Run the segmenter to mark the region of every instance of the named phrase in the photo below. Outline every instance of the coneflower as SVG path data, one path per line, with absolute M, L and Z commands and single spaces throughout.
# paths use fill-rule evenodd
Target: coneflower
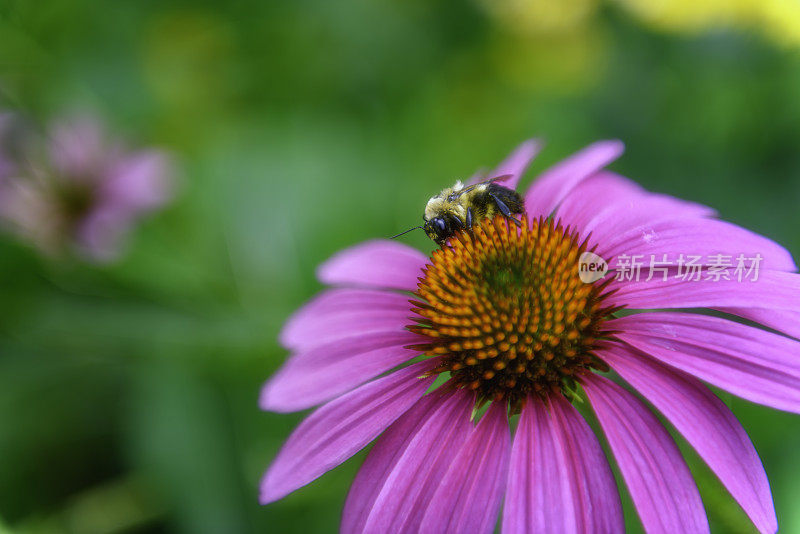
M 600 442 L 573 403 L 588 401 L 603 431 L 647 533 L 709 532 L 706 514 L 694 480 L 673 439 L 644 401 L 609 377 L 620 377 L 657 409 L 698 452 L 761 532 L 776 532 L 777 523 L 767 478 L 753 445 L 734 415 L 703 382 L 769 407 L 800 412 L 800 280 L 790 253 L 770 240 L 715 218 L 711 208 L 650 192 L 603 168 L 623 152 L 621 143 L 598 142 L 540 175 L 525 195 L 527 214 L 520 227 L 499 216 L 457 236 L 429 257 L 401 243 L 377 240 L 340 252 L 318 269 L 319 279 L 330 287 L 288 320 L 280 340 L 293 354 L 262 391 L 261 408 L 286 413 L 321 405 L 291 435 L 262 480 L 260 502 L 275 502 L 330 470 L 377 438 L 347 497 L 341 532 L 493 532 L 499 516 L 503 533 L 617 533 L 625 530 L 617 486 Z M 513 188 L 538 150 L 537 142 L 524 143 L 495 173 L 513 175 L 505 185 Z M 599 261 L 600 274 L 587 281 L 582 271 L 588 258 Z M 732 320 L 734 315 L 762 324 L 773 331 Z M 645 268 L 633 274 L 637 259 Z
M 0 116 L 0 223 L 47 254 L 59 254 L 72 247 L 86 258 L 96 261 L 108 261 L 117 258 L 131 229 L 143 215 L 164 205 L 173 195 L 174 173 L 168 156 L 162 150 L 129 151 L 117 140 L 111 138 L 96 119 L 88 117 L 57 121 L 51 125 L 44 136 L 35 136 L 18 116 L 8 114 Z

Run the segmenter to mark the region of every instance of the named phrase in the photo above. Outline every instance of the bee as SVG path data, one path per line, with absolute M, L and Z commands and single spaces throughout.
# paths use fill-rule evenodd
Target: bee
M 513 215 L 525 213 L 523 199 L 516 191 L 495 183 L 508 179 L 511 175 L 502 175 L 467 187 L 459 181 L 453 186 L 445 189 L 428 201 L 423 214 L 423 225 L 412 228 L 393 237 L 395 238 L 416 229 L 423 229 L 428 237 L 441 247 L 459 231 L 471 229 L 475 225 L 499 213 L 518 225 L 522 224 Z

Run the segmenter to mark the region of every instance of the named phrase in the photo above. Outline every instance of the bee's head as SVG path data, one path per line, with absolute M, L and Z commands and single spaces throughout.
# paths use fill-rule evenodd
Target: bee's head
M 443 217 L 435 217 L 425 221 L 423 228 L 428 237 L 439 245 L 442 246 L 450 235 L 448 221 Z
M 392 237 L 392 239 L 396 238 L 416 229 L 423 229 L 428 237 L 434 241 L 438 246 L 444 246 L 448 239 L 453 235 L 454 231 L 461 228 L 457 220 L 451 220 L 446 215 L 433 217 L 427 220 L 423 215 L 423 225 L 411 228 Z

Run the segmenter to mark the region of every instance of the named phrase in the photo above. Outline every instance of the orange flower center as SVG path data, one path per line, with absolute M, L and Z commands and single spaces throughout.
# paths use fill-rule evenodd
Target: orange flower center
M 442 362 L 433 373 L 451 373 L 451 385 L 476 391 L 481 402 L 507 400 L 515 410 L 530 392 L 546 397 L 552 391 L 568 392 L 574 390 L 576 376 L 592 369 L 607 371 L 608 367 L 592 353 L 600 338 L 602 322 L 617 310 L 603 305 L 604 282 L 584 283 L 579 276 L 580 256 L 587 251 L 586 241 L 579 241 L 577 234 L 554 224 L 551 219 L 523 220 L 520 228 L 500 215 L 467 232 L 461 232 L 450 241 L 450 246 L 434 251 L 416 291 L 416 323 L 408 329 L 430 338 L 430 342 L 416 347 L 430 356 L 442 356 Z

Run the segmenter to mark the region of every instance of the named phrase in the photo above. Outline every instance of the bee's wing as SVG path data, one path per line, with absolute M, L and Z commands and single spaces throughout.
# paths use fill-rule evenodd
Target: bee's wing
M 484 168 L 480 169 L 474 174 L 466 181 L 466 185 L 470 187 L 473 186 L 493 181 L 505 181 L 513 177 L 513 174 L 507 173 L 509 174 L 498 175 L 494 178 L 488 179 L 485 177 L 493 175 L 494 171 L 488 171 Z
M 501 182 L 505 181 L 509 179 L 514 175 L 511 174 L 506 174 L 498 176 L 486 180 L 475 185 L 479 185 L 481 183 Z
M 480 185 L 496 182 L 501 182 L 507 180 L 514 175 L 508 174 L 498 176 L 480 181 L 475 183 L 473 183 L 457 192 L 460 195 L 469 191 Z

